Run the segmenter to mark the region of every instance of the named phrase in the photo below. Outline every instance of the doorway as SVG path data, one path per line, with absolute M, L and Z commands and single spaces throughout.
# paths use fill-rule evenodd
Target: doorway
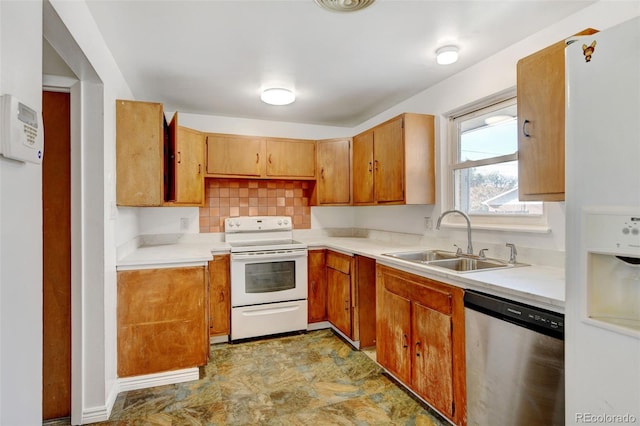
M 43 222 L 43 420 L 70 417 L 71 413 L 71 167 L 70 144 L 70 93 L 43 91 L 43 122 L 45 130 L 45 153 L 42 166 Z

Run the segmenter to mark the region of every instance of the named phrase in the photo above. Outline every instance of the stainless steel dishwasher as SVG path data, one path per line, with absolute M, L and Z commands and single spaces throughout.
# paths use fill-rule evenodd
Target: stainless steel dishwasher
M 464 297 L 466 338 L 467 424 L 485 426 L 564 425 L 564 315 L 490 295 L 467 290 Z

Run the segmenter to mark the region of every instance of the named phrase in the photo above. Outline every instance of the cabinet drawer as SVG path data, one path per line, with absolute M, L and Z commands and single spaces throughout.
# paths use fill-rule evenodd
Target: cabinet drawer
M 352 257 L 350 256 L 335 252 L 327 251 L 326 262 L 327 267 L 331 268 L 346 274 L 349 275 L 351 270 L 351 261 Z
M 385 270 L 384 283 L 385 289 L 404 298 L 412 300 L 426 307 L 448 315 L 452 314 L 452 296 L 451 292 L 431 286 L 428 279 L 415 276 L 398 271 L 392 270 Z

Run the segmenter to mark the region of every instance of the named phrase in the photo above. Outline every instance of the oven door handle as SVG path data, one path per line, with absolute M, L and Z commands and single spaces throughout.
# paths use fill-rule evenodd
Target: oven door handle
M 260 261 L 266 259 L 288 259 L 307 256 L 307 250 L 273 250 L 275 251 L 270 251 L 251 254 L 245 253 L 231 253 L 231 260 L 251 260 Z

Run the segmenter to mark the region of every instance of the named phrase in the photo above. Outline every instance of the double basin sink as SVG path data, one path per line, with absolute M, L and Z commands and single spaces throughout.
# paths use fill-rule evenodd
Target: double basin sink
M 429 266 L 442 268 L 459 273 L 508 268 L 520 266 L 526 266 L 526 264 L 520 263 L 511 263 L 498 259 L 462 254 L 440 250 L 423 250 L 421 251 L 414 251 L 386 253 L 384 255 L 395 258 Z

